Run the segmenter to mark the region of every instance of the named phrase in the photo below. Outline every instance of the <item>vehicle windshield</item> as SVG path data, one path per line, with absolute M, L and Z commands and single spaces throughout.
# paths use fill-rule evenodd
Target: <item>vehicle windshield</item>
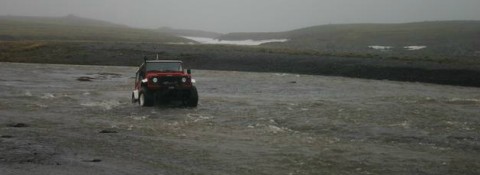
M 182 71 L 182 68 L 181 63 L 177 62 L 168 63 L 162 62 L 164 63 L 147 63 L 146 66 L 146 71 Z

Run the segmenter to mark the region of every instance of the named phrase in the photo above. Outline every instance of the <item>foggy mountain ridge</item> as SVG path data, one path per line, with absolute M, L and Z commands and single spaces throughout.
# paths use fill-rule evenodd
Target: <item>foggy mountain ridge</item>
M 422 22 L 400 23 L 363 23 L 341 24 L 333 24 L 319 25 L 295 29 L 287 31 L 279 32 L 236 32 L 228 33 L 218 37 L 218 39 L 233 40 L 238 40 L 253 39 L 257 40 L 279 38 L 287 38 L 292 39 L 292 37 L 297 37 L 305 34 L 319 32 L 331 32 L 335 30 L 339 30 L 352 32 L 356 31 L 361 32 L 365 32 L 382 30 L 397 31 L 403 31 L 410 32 L 416 30 L 442 30 L 447 29 L 453 31 L 457 30 L 462 31 L 466 27 L 470 28 L 473 27 L 476 29 L 480 25 L 480 21 L 470 20 L 460 20 L 456 21 L 426 21 Z
M 107 41 L 150 42 L 193 42 L 193 41 L 151 29 L 147 29 L 135 28 L 124 25 L 112 23 L 107 21 L 85 18 L 72 15 L 61 17 L 43 17 L 21 16 L 0 16 L 0 40 L 75 40 L 98 41 Z
M 45 16 L 64 16 L 70 14 L 91 18 L 104 20 L 139 28 L 154 29 L 163 26 L 181 29 L 196 29 L 223 33 L 238 32 L 278 32 L 322 24 L 382 23 L 400 23 L 420 21 L 453 20 L 480 20 L 480 13 L 478 9 L 480 1 L 476 0 L 404 0 L 400 1 L 368 0 L 364 1 L 352 0 L 304 0 L 300 1 L 282 0 L 245 0 L 241 1 L 233 0 L 183 0 L 179 1 L 153 0 L 131 1 L 105 0 L 101 1 L 95 0 L 70 1 L 60 0 L 37 0 L 33 1 L 19 0 L 2 0 L 0 4 L 0 15 Z
M 288 39 L 288 42 L 267 43 L 262 45 L 300 49 L 315 50 L 325 52 L 374 52 L 373 48 L 379 48 L 384 51 L 401 53 L 411 51 L 411 48 L 420 48 L 414 49 L 417 53 L 426 54 L 465 56 L 477 56 L 480 49 L 480 21 L 428 21 L 424 22 L 385 24 L 335 24 L 314 26 L 283 32 L 257 33 L 229 33 L 218 38 L 222 40 L 244 40 L 248 39 L 259 40 L 283 38 Z
M 54 17 L 32 16 L 12 16 L 10 15 L 0 16 L 0 20 L 6 20 L 22 22 L 35 23 L 51 24 L 60 25 L 83 26 L 107 27 L 109 27 L 130 28 L 129 26 L 121 24 L 118 24 L 102 20 L 81 17 L 74 15 L 70 14 L 70 15 L 59 17 Z

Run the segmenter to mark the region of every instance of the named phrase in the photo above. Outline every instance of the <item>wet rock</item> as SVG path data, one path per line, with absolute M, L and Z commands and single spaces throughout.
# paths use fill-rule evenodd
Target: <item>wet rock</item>
M 84 162 L 100 162 L 103 160 L 99 159 L 94 159 L 90 160 L 84 160 Z
M 91 81 L 96 78 L 89 77 L 83 76 L 85 77 L 80 77 L 76 79 L 79 81 Z
M 8 127 L 28 127 L 30 126 L 24 123 L 14 123 L 12 124 L 7 124 Z
M 98 133 L 119 133 L 117 131 L 113 130 L 102 130 Z

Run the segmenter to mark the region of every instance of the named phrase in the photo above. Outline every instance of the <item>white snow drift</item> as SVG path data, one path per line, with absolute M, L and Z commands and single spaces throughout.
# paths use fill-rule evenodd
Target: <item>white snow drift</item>
M 373 46 L 368 46 L 369 48 L 377 50 L 388 50 L 394 48 L 391 46 L 385 46 L 375 45 L 371 45 Z
M 375 45 L 371 45 L 373 46 L 369 46 L 367 47 L 372 49 L 384 51 L 390 50 L 394 48 L 393 46 L 387 46 Z M 426 46 L 404 46 L 403 49 L 411 51 L 424 49 L 428 47 Z
M 409 50 L 419 50 L 427 48 L 427 46 L 405 46 L 404 49 Z
M 192 40 L 198 42 L 202 44 L 219 44 L 238 45 L 251 45 L 249 46 L 260 45 L 265 43 L 280 42 L 285 42 L 289 40 L 287 39 L 279 39 L 259 40 L 250 40 L 252 39 L 246 40 L 221 40 L 213 38 L 202 37 L 198 37 L 182 36 L 184 38 Z M 192 44 L 190 43 L 183 43 L 186 44 Z M 180 43 L 175 43 L 178 44 L 182 44 Z

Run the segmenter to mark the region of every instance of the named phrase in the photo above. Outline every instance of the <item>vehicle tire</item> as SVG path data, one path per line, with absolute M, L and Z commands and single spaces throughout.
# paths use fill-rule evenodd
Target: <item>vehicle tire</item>
M 154 102 L 153 94 L 146 88 L 143 88 L 142 92 L 139 95 L 139 105 L 143 107 L 152 106 L 153 106 Z
M 188 99 L 185 102 L 186 106 L 191 107 L 197 107 L 199 98 L 198 95 L 198 94 L 197 90 L 195 86 L 194 85 L 190 91 Z

